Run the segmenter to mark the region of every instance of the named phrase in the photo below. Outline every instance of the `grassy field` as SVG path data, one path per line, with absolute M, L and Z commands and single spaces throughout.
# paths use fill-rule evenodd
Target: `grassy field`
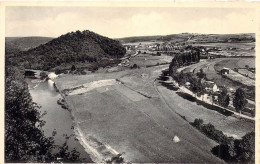
M 255 58 L 243 58 L 239 60 L 236 64 L 238 68 L 245 68 L 246 64 L 247 65 L 251 68 L 255 68 Z
M 247 65 L 251 68 L 255 68 L 255 58 L 231 58 L 220 62 L 218 62 L 214 65 L 214 69 L 218 72 L 224 67 L 229 68 L 233 70 L 236 68 L 238 69 L 243 68 Z M 226 76 L 232 80 L 247 86 L 255 86 L 255 81 L 249 78 L 250 77 L 253 78 L 254 78 L 254 74 L 253 73 L 246 70 L 239 70 L 238 73 L 231 71 L 231 73 L 227 75 Z M 242 74 L 248 74 L 249 76 L 249 77 L 247 77 Z M 239 74 L 240 72 L 241 74 Z
M 161 44 L 164 42 L 160 41 L 153 42 L 149 41 L 142 41 L 144 42 L 140 42 L 126 43 L 122 44 L 125 45 L 129 45 L 133 46 L 144 45 L 149 45 L 158 43 Z
M 246 49 L 248 50 L 252 48 L 250 47 L 255 47 L 255 43 L 253 42 L 249 43 L 196 43 L 192 45 L 194 46 L 198 46 L 213 47 L 217 47 L 224 48 L 224 49 L 232 47 L 233 48 Z
M 169 63 L 171 62 L 172 58 L 173 57 L 165 55 L 157 56 L 153 56 L 150 54 L 140 54 L 136 56 L 131 59 L 129 64 L 131 65 L 136 64 L 141 67 L 147 67 L 156 65 Z
M 89 82 L 113 77 L 123 81 L 123 84 L 118 83 L 114 85 L 100 87 L 89 91 L 80 95 L 73 95 L 64 97 L 72 110 L 73 117 L 78 128 L 82 130 L 83 138 L 92 146 L 87 150 L 97 153 L 100 158 L 110 158 L 115 152 L 126 152 L 123 156 L 127 161 L 136 162 L 204 162 L 222 163 L 223 162 L 211 154 L 210 149 L 216 145 L 215 141 L 210 140 L 205 136 L 191 126 L 184 120 L 169 109 L 159 98 L 153 86 L 153 80 L 160 75 L 162 69 L 165 69 L 169 66 L 160 66 L 156 67 L 144 68 L 108 74 L 99 74 L 80 76 L 66 76 L 55 80 L 59 88 L 63 89 Z M 148 98 L 141 93 L 147 90 L 154 97 Z M 180 139 L 180 143 L 174 143 L 172 139 L 176 134 Z M 90 138 L 95 139 L 100 145 L 93 142 Z
M 250 56 L 255 56 L 255 50 L 251 48 L 253 48 L 255 47 L 255 43 L 253 42 L 249 42 L 251 43 L 196 43 L 191 45 L 196 46 L 203 46 L 209 48 L 218 47 L 216 48 L 221 48 L 222 52 L 220 50 L 220 55 L 223 51 L 225 52 L 222 54 L 227 53 L 233 55 Z
M 151 67 L 142 67 L 139 69 L 131 69 L 110 73 L 98 73 L 87 75 L 66 75 L 54 80 L 59 90 L 69 89 L 80 86 L 92 86 L 92 84 L 101 80 L 112 79 L 116 79 L 117 83 L 106 85 L 101 85 L 85 91 L 80 94 L 66 96 L 65 99 L 72 111 L 76 125 L 80 129 L 81 139 L 87 150 L 91 154 L 96 157 L 96 162 L 101 162 L 112 157 L 114 154 L 125 152 L 123 156 L 126 161 L 135 162 L 186 162 L 221 163 L 223 162 L 211 154 L 211 150 L 216 144 L 191 126 L 188 122 L 193 122 L 195 118 L 202 118 L 206 123 L 210 122 L 218 129 L 230 136 L 240 137 L 249 131 L 254 131 L 254 124 L 246 122 L 233 117 L 229 117 L 194 102 L 190 102 L 182 96 L 163 86 L 154 83 L 154 80 L 160 76 L 163 70 L 167 69 L 169 65 L 162 65 Z M 150 64 L 154 61 L 159 62 L 164 57 L 151 56 L 144 54 L 134 57 L 130 62 L 140 61 L 143 66 Z M 213 72 L 212 77 L 217 74 L 214 65 L 223 59 L 217 59 L 213 61 L 206 61 L 198 66 L 204 69 L 209 66 L 208 72 Z M 199 70 L 197 66 L 188 67 L 186 71 L 195 71 Z M 175 136 L 180 137 L 180 142 L 175 143 L 171 140 Z M 162 97 L 158 94 L 158 90 L 165 95 Z M 185 116 L 186 120 L 179 116 Z M 146 61 L 144 58 L 150 58 Z

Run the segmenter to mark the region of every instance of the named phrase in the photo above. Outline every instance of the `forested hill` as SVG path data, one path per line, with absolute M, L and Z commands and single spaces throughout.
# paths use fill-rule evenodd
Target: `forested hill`
M 7 60 L 8 64 L 17 65 L 15 64 L 22 65 L 26 68 L 35 69 L 45 70 L 49 70 L 62 65 L 71 64 L 84 63 L 88 63 L 88 65 L 100 65 L 105 66 L 119 58 L 125 55 L 125 50 L 119 42 L 87 30 L 82 32 L 78 31 L 68 33 L 50 41 L 47 43 L 31 49 L 27 51 L 16 53 L 9 56 Z

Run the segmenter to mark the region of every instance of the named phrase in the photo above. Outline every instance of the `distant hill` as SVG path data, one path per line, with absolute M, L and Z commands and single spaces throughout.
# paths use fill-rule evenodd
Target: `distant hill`
M 158 41 L 164 41 L 183 42 L 187 41 L 190 42 L 200 42 L 217 43 L 221 42 L 222 43 L 229 42 L 233 43 L 244 42 L 255 42 L 255 34 L 251 33 L 245 34 L 200 34 L 186 33 L 183 33 L 179 34 L 164 35 L 152 36 L 140 36 L 134 37 L 118 38 L 119 41 L 124 44 L 125 43 L 129 43 L 138 42 L 155 40 Z
M 54 38 L 48 37 L 6 37 L 5 40 L 6 54 L 9 54 L 20 51 L 25 51 L 31 49 L 29 48 L 34 48 L 42 44 L 44 44 L 48 42 Z
M 125 54 L 125 50 L 122 46 L 119 41 L 114 40 L 97 34 L 93 32 L 87 30 L 82 32 L 78 31 L 68 33 L 50 41 L 48 43 L 40 45 L 37 47 L 11 55 L 8 58 L 8 64 L 18 64 L 30 69 L 49 70 L 67 64 L 73 65 L 77 65 L 77 63 L 86 63 L 86 65 L 95 65 L 96 67 L 108 65 L 114 62 Z
M 116 39 L 118 40 L 122 43 L 127 43 L 140 42 L 156 40 L 157 41 L 168 41 L 172 40 L 185 41 L 189 38 L 190 34 L 174 34 L 170 35 L 164 35 L 148 36 L 142 36 L 130 37 L 120 38 Z

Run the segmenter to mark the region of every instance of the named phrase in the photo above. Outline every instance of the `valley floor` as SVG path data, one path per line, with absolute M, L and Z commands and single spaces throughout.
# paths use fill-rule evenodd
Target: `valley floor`
M 71 75 L 66 75 L 55 80 L 57 88 L 62 92 L 70 90 L 75 93 L 75 91 L 82 89 L 82 86 L 92 86 L 79 94 L 63 94 L 66 101 L 72 111 L 78 134 L 81 138 L 81 142 L 95 162 L 101 162 L 109 159 L 119 153 L 124 153 L 123 156 L 127 162 L 192 162 L 223 163 L 223 161 L 213 155 L 210 150 L 218 144 L 209 139 L 194 128 L 188 123 L 194 121 L 195 118 L 203 118 L 206 122 L 211 122 L 217 129 L 222 130 L 227 134 L 241 137 L 245 132 L 254 130 L 254 124 L 245 122 L 236 118 L 222 115 L 181 97 L 175 92 L 161 85 L 156 79 L 161 75 L 162 71 L 168 68 L 168 65 L 121 71 L 112 73 L 99 73 L 81 76 Z M 179 138 L 180 142 L 172 142 L 175 136 Z M 180 115 L 185 116 L 189 122 L 183 119 Z M 106 80 L 111 81 L 106 84 Z M 94 84 L 103 84 L 101 85 L 92 85 Z M 111 83 L 114 78 L 115 82 Z

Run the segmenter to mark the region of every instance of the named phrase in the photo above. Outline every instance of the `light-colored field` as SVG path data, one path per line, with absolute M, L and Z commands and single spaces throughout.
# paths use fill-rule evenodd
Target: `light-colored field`
M 233 47 L 241 49 L 251 49 L 251 47 L 255 47 L 255 43 L 253 42 L 249 43 L 196 43 L 192 45 L 194 46 L 198 46 L 213 47 L 217 47 L 226 48 Z
M 107 79 L 105 80 L 101 80 L 95 81 L 88 83 L 86 83 L 80 86 L 82 87 L 75 89 L 74 89 L 67 94 L 70 95 L 82 94 L 97 88 L 108 86 L 114 85 L 116 84 L 116 80 L 114 79 Z
M 255 86 L 255 81 L 238 73 L 234 71 L 230 70 L 229 74 L 223 75 L 230 79 L 239 83 L 242 83 L 243 85 L 250 86 Z
M 255 74 L 250 71 L 249 71 L 246 69 L 238 69 L 238 73 L 239 73 L 244 76 L 247 76 L 252 79 L 255 79 Z
M 218 52 L 221 56 L 221 54 L 224 55 L 228 54 L 228 56 L 230 55 L 235 56 L 233 55 L 250 56 L 255 56 L 255 51 L 253 48 L 252 50 L 250 49 L 255 47 L 255 43 L 253 42 L 251 43 L 198 43 L 191 45 L 194 46 L 202 46 L 210 48 L 216 47 L 221 48 L 222 51 Z M 230 48 L 236 48 L 231 50 Z
M 158 43 L 161 44 L 164 42 L 160 41 L 153 42 L 149 41 L 145 41 L 144 42 L 140 42 L 126 43 L 122 44 L 125 45 L 130 45 L 134 46 L 143 45 L 150 45 Z
M 98 73 L 86 75 L 64 75 L 59 78 L 55 79 L 54 80 L 55 83 L 57 87 L 60 91 L 67 89 L 71 89 L 77 87 L 79 87 L 84 84 L 89 83 L 100 80 L 112 79 L 116 79 L 126 75 L 129 73 L 126 71 L 119 71 L 121 72 L 103 73 Z
M 249 78 L 250 77 L 253 78 L 254 78 L 254 73 L 244 70 L 239 69 L 240 68 L 245 68 L 245 67 L 247 64 L 250 68 L 254 68 L 255 66 L 255 58 L 229 58 L 216 63 L 214 66 L 214 69 L 219 72 L 219 71 L 225 67 L 231 69 L 230 74 L 226 75 L 224 75 L 232 80 L 247 86 L 255 86 L 255 81 Z M 239 73 L 232 71 L 236 68 L 238 68 L 239 70 Z M 244 76 L 247 74 L 249 77 L 248 77 Z M 239 74 L 240 73 L 242 74 Z
M 136 64 L 141 67 L 152 66 L 158 64 L 163 64 L 170 63 L 172 59 L 172 57 L 171 56 L 163 55 L 163 54 L 160 56 L 153 56 L 150 54 L 140 54 L 136 56 L 132 58 L 131 57 L 130 65 Z
M 239 60 L 236 64 L 238 68 L 245 68 L 246 64 L 247 65 L 251 68 L 255 68 L 255 58 L 243 58 Z

